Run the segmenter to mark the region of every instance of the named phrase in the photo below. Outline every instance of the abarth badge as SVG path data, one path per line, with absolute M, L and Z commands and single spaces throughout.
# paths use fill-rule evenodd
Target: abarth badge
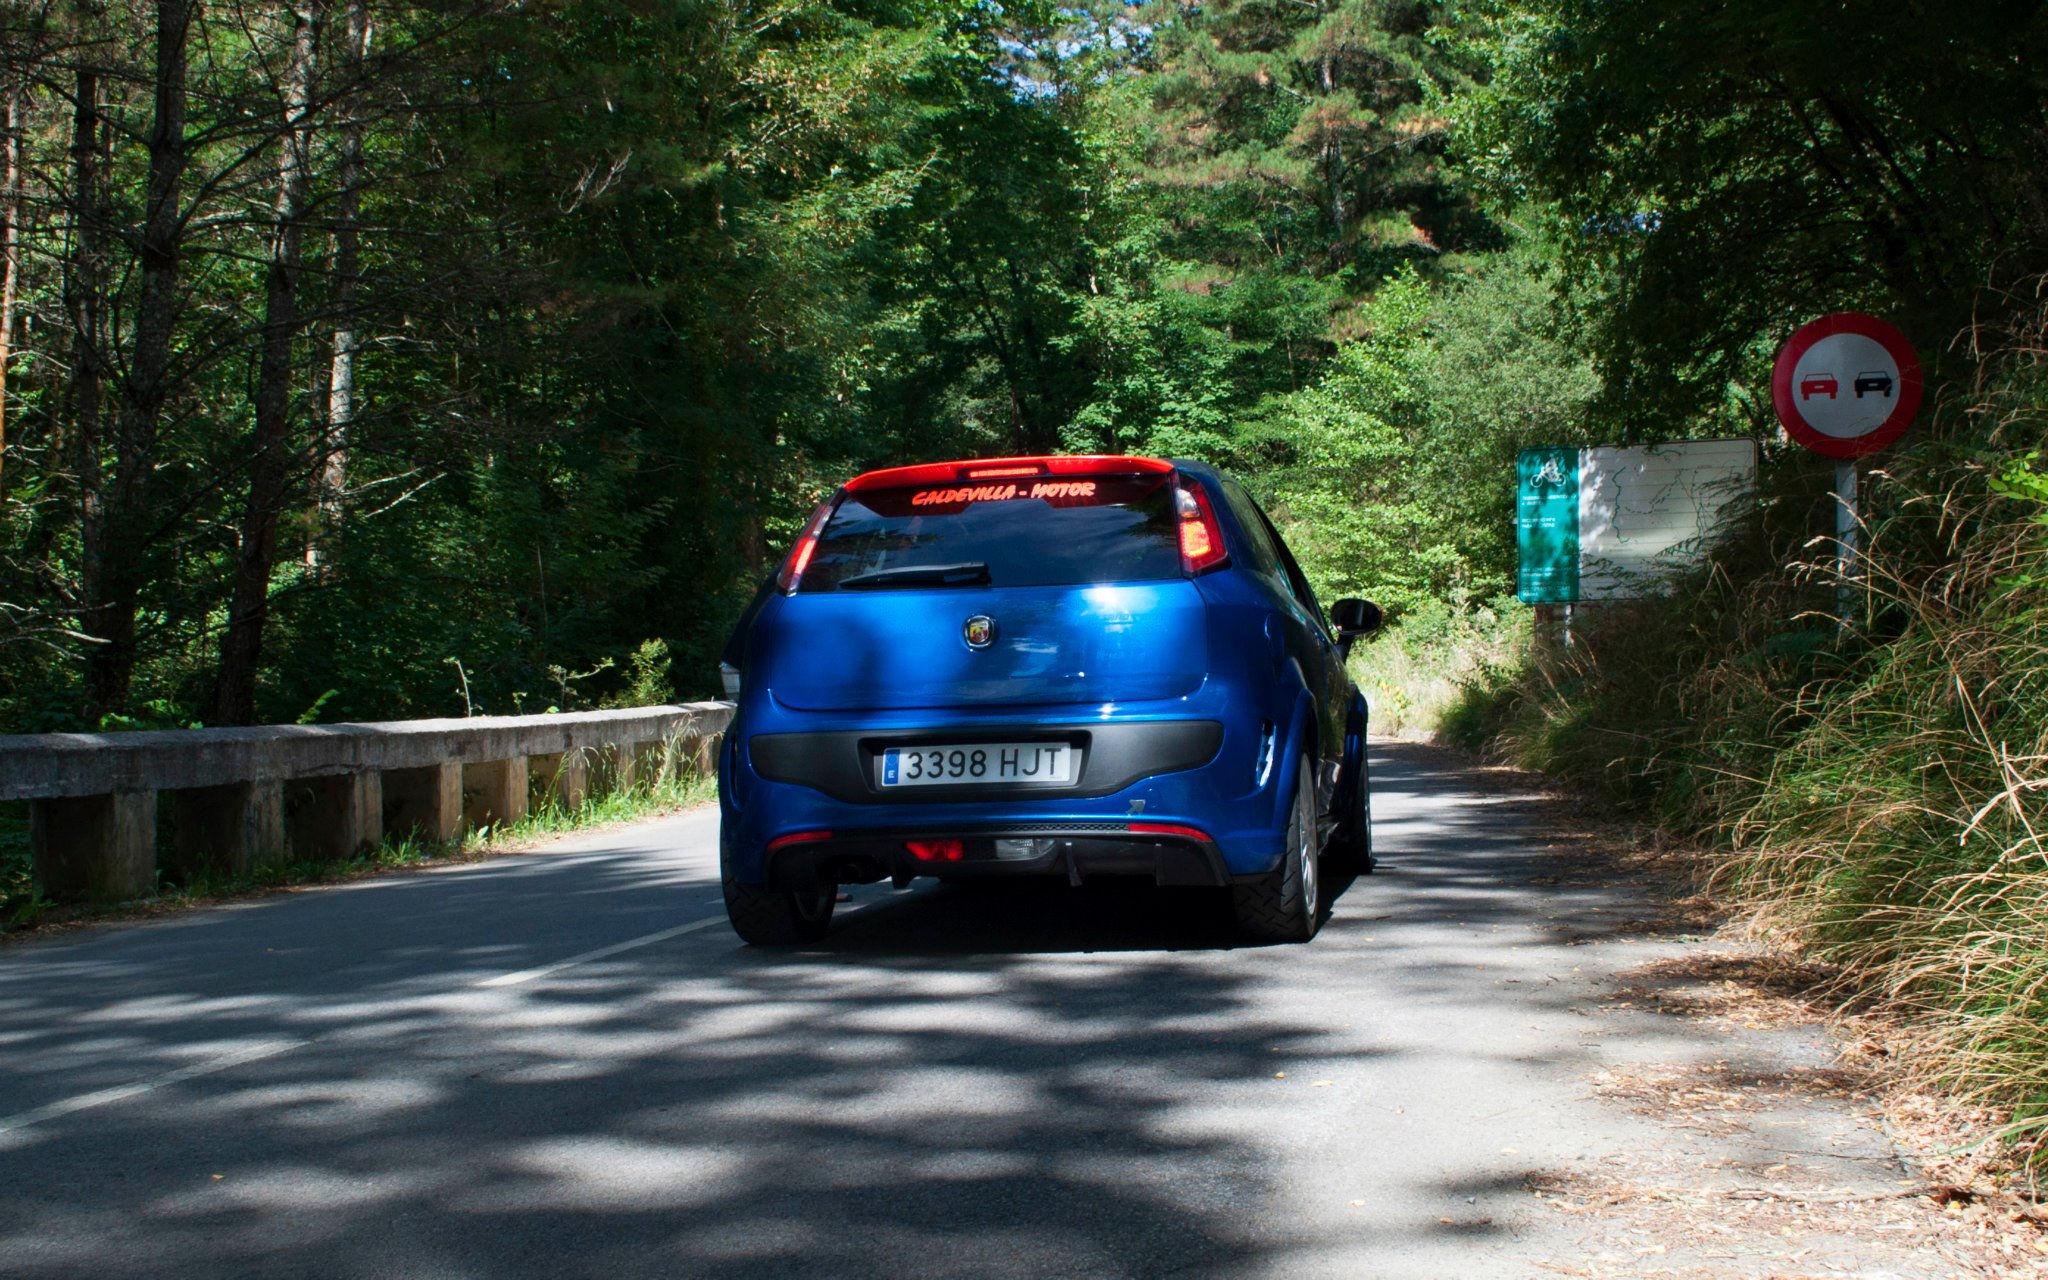
M 995 638 L 996 628 L 994 620 L 986 615 L 976 615 L 967 619 L 964 625 L 964 641 L 970 649 L 978 650 L 987 648 Z

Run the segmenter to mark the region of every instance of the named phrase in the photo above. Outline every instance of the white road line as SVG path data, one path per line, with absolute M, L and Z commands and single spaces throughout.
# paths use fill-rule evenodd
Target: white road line
M 570 968 L 711 927 L 728 923 L 724 914 L 703 919 L 573 956 L 549 965 L 501 975 L 477 982 L 473 986 L 480 989 L 516 986 L 561 972 Z
M 217 1072 L 283 1053 L 309 1043 L 305 1040 L 287 1040 L 260 1043 L 223 1056 L 177 1069 L 146 1081 L 106 1089 L 58 1101 L 37 1109 L 0 1119 L 0 1136 L 69 1114 L 133 1098 L 166 1086 Z

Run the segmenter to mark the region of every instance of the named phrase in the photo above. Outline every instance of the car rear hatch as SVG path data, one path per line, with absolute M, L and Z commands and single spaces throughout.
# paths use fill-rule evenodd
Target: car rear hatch
M 847 488 L 793 557 L 788 593 L 764 617 L 749 664 L 779 702 L 795 709 L 826 711 L 1121 703 L 1178 697 L 1198 688 L 1208 667 L 1203 602 L 1182 555 L 1177 484 L 1168 464 L 1148 459 L 1046 459 L 917 468 L 865 477 Z

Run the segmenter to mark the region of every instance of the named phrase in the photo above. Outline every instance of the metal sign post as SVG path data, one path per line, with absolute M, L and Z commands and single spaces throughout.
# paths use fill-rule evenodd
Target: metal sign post
M 1858 476 L 1855 459 L 1839 459 L 1835 467 L 1836 530 L 1838 575 L 1837 614 L 1846 627 L 1854 605 L 1854 585 L 1858 567 L 1860 520 L 1857 507 Z

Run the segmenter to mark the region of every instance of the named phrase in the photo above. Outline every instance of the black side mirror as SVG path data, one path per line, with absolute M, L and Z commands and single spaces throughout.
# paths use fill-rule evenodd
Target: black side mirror
M 1383 623 L 1383 613 L 1379 606 L 1369 601 L 1351 598 L 1337 600 L 1331 609 L 1331 618 L 1337 632 L 1339 652 L 1347 658 L 1355 641 L 1360 637 L 1377 631 Z
M 1331 610 L 1331 619 L 1340 637 L 1349 638 L 1378 631 L 1383 623 L 1383 613 L 1379 606 L 1369 601 L 1351 598 L 1337 600 Z

